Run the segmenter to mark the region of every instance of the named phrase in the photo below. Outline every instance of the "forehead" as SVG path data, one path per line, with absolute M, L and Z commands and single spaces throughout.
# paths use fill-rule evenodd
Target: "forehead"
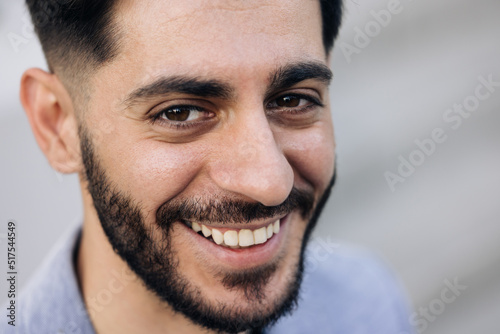
M 263 66 L 278 65 L 282 61 L 319 60 L 324 61 L 325 53 L 322 42 L 320 5 L 318 0 L 270 0 L 264 1 L 242 0 L 216 0 L 132 1 L 120 1 L 116 9 L 116 22 L 122 34 L 119 62 L 130 71 L 137 69 L 154 71 L 163 70 L 179 72 L 206 72 L 238 70 L 242 74 L 249 74 Z

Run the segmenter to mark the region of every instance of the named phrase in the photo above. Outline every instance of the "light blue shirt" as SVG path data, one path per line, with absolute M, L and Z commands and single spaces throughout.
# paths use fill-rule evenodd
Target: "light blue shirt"
M 308 264 L 302 287 L 298 307 L 290 316 L 282 317 L 275 326 L 268 329 L 265 333 L 276 334 L 409 334 L 413 332 L 408 319 L 409 315 L 406 300 L 398 282 L 390 271 L 378 260 L 364 253 L 349 249 L 318 237 L 308 246 L 307 259 Z M 23 291 L 17 302 L 15 327 L 7 324 L 7 319 L 4 315 L 0 328 L 0 333 L 45 334 L 91 334 L 95 333 L 82 300 L 74 267 L 74 252 L 79 243 L 80 229 L 65 237 L 57 244 L 37 274 Z

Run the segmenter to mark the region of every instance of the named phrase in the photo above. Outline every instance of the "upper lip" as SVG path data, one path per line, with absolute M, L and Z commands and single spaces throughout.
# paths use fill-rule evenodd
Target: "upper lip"
M 254 221 L 246 223 L 238 224 L 213 224 L 209 222 L 208 223 L 201 221 L 191 220 L 191 222 L 196 222 L 200 224 L 202 224 L 210 228 L 214 228 L 235 229 L 248 229 L 253 230 L 268 226 L 270 224 L 275 222 L 275 221 L 283 219 L 287 214 L 284 215 L 268 219 L 261 221 Z

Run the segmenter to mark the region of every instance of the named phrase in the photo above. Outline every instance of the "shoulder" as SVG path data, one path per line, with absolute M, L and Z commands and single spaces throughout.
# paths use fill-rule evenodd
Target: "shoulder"
M 369 252 L 347 246 L 335 244 L 330 239 L 316 238 L 308 248 L 305 254 L 305 260 L 306 267 L 298 306 L 295 312 L 279 321 L 269 332 L 274 333 L 335 333 L 348 334 L 352 333 L 363 334 L 408 334 L 413 333 L 408 320 L 409 315 L 406 296 L 399 281 L 385 263 Z
M 90 322 L 79 291 L 73 260 L 75 250 L 78 246 L 80 228 L 66 233 L 54 247 L 49 255 L 16 301 L 16 314 L 15 327 L 3 322 L 0 326 L 0 332 L 11 333 L 35 333 L 39 334 L 48 333 L 69 333 L 73 334 L 94 332 Z

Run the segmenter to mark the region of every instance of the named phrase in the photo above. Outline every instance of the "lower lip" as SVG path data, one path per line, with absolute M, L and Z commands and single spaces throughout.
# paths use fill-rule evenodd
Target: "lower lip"
M 218 245 L 195 232 L 189 227 L 182 223 L 178 223 L 189 231 L 188 237 L 193 238 L 192 243 L 197 244 L 203 249 L 203 253 L 212 255 L 211 263 L 215 262 L 219 262 L 224 265 L 229 266 L 235 269 L 246 269 L 268 263 L 277 257 L 287 231 L 289 214 L 280 220 L 280 232 L 276 234 L 265 243 L 245 248 L 234 249 Z

